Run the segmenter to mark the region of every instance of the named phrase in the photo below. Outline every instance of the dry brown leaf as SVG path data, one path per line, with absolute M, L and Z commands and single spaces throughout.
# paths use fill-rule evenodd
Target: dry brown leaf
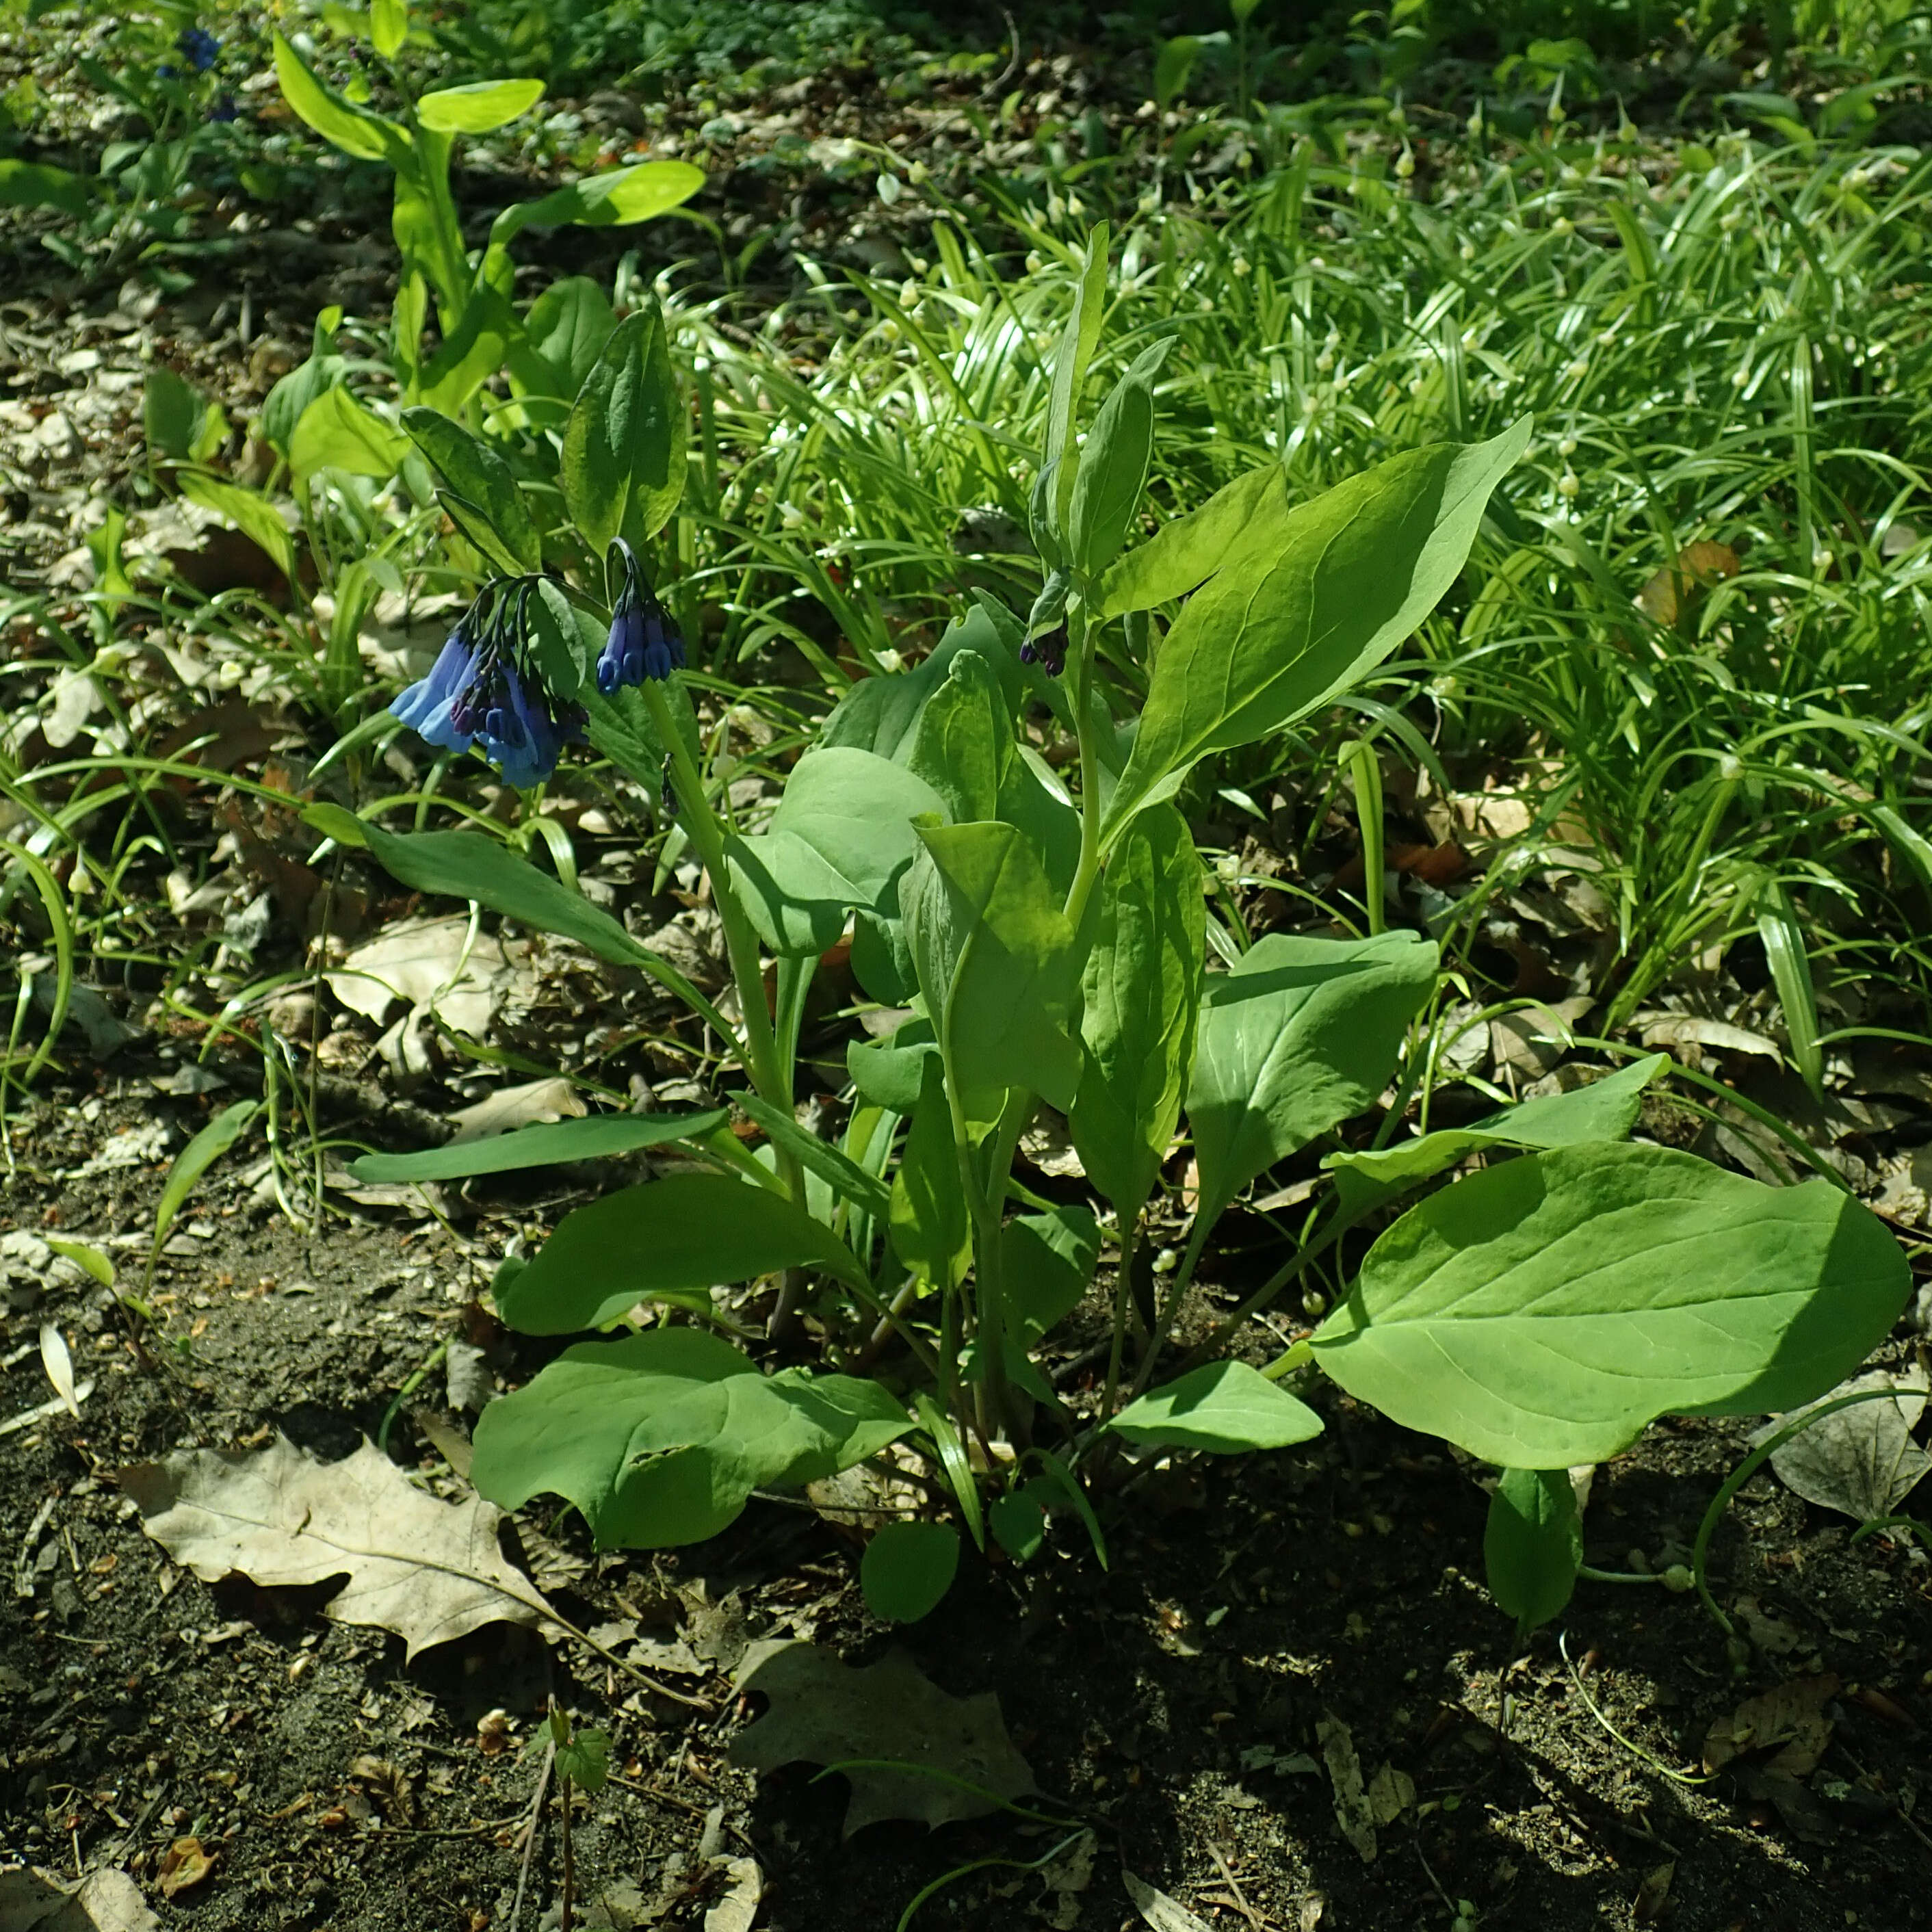
M 240 1571 L 265 1586 L 311 1585 L 346 1574 L 349 1580 L 324 1609 L 332 1621 L 389 1629 L 405 1638 L 408 1657 L 499 1620 L 542 1628 L 549 1609 L 534 1586 L 503 1558 L 496 1538 L 502 1513 L 478 1497 L 447 1504 L 415 1487 L 383 1453 L 367 1441 L 347 1460 L 325 1464 L 280 1437 L 260 1453 L 188 1451 L 118 1472 L 118 1480 L 140 1505 L 147 1532 L 205 1582 Z
M 754 1922 L 763 1893 L 762 1871 L 755 1859 L 740 1856 L 724 1862 L 729 1888 L 724 1895 L 707 1910 L 704 1921 L 704 1932 L 748 1932 Z
M 1365 1789 L 1359 1760 L 1349 1727 L 1330 1714 L 1318 1722 L 1316 1736 L 1334 1786 L 1335 1814 L 1340 1829 L 1365 1864 L 1372 1862 L 1378 1854 L 1373 1815 Z
M 451 1145 L 487 1138 L 533 1123 L 586 1115 L 588 1107 L 572 1081 L 563 1076 L 552 1076 L 499 1089 L 481 1100 L 453 1112 L 448 1117 L 454 1128 Z
M 771 1708 L 732 1740 L 728 1755 L 734 1763 L 764 1772 L 799 1760 L 828 1766 L 854 1760 L 887 1761 L 909 1767 L 903 1771 L 856 1764 L 847 1772 L 852 1793 L 844 1828 L 847 1837 L 878 1819 L 907 1818 L 929 1825 L 982 1816 L 1036 1790 L 1031 1772 L 1009 1738 L 993 1694 L 956 1699 L 938 1689 L 904 1653 L 893 1650 L 869 1667 L 848 1667 L 831 1651 L 793 1641 L 754 1644 L 736 1681 L 738 1690 L 768 1694 Z
M 1839 1692 L 1840 1679 L 1833 1673 L 1790 1680 L 1740 1704 L 1732 1712 L 1714 1721 L 1706 1736 L 1703 1753 L 1704 1770 L 1712 1774 L 1744 1754 L 1775 1749 L 1776 1754 L 1762 1768 L 1789 1778 L 1803 1778 L 1813 1770 L 1828 1745 L 1833 1726 L 1823 1708 Z
M 164 1898 L 171 1900 L 181 1893 L 200 1886 L 212 1875 L 220 1848 L 211 1852 L 196 1837 L 176 1838 L 163 1858 L 158 1873 L 158 1886 Z
M 1908 1493 L 1932 1468 L 1932 1462 L 1911 1435 L 1924 1411 L 1928 1381 L 1924 1367 L 1916 1364 L 1902 1377 L 1880 1371 L 1854 1378 L 1832 1391 L 1812 1408 L 1851 1393 L 1893 1388 L 1899 1392 L 1894 1401 L 1868 1400 L 1819 1417 L 1771 1456 L 1773 1469 L 1787 1486 L 1808 1502 L 1863 1522 L 1892 1516 Z M 1805 1411 L 1775 1417 L 1753 1440 L 1784 1428 Z
M 348 954 L 340 967 L 325 976 L 331 992 L 342 1004 L 380 1024 L 398 1000 L 413 1010 L 433 1010 L 451 1028 L 476 1038 L 483 1038 L 506 992 L 512 968 L 502 946 L 494 936 L 479 932 L 470 945 L 468 920 L 460 916 L 400 921 Z
M 1700 591 L 1720 580 L 1736 576 L 1741 567 L 1739 557 L 1728 544 L 1702 539 L 1684 548 L 1674 562 L 1656 572 L 1640 591 L 1635 601 L 1645 614 L 1660 626 L 1672 626 L 1689 610 Z

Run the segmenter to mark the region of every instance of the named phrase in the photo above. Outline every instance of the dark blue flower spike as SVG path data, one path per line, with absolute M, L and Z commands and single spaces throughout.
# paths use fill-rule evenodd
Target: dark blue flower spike
M 220 42 L 214 35 L 196 25 L 182 29 L 177 38 L 175 46 L 196 74 L 206 73 L 215 64 L 219 56 Z
M 551 777 L 564 744 L 582 740 L 588 717 L 580 704 L 551 695 L 524 644 L 524 619 L 534 579 L 506 579 L 487 586 L 453 630 L 428 675 L 402 692 L 389 709 L 428 743 L 458 752 L 473 749 L 500 768 L 508 782 L 520 789 L 529 789 Z
M 664 680 L 674 669 L 683 669 L 687 662 L 684 641 L 646 578 L 629 544 L 620 538 L 611 547 L 620 555 L 623 578 L 614 605 L 608 640 L 597 660 L 596 677 L 598 691 L 607 697 L 623 686 L 640 686 L 647 679 Z
M 1038 664 L 1048 677 L 1058 679 L 1064 672 L 1069 639 L 1066 628 L 1063 626 L 1022 643 L 1018 654 L 1022 664 Z

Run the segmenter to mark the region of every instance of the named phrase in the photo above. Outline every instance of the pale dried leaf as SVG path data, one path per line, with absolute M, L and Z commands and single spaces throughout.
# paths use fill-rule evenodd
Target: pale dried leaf
M 512 968 L 501 945 L 492 934 L 479 932 L 465 953 L 470 922 L 463 916 L 400 921 L 349 954 L 340 967 L 325 976 L 331 992 L 343 1005 L 379 1024 L 398 1000 L 412 1008 L 432 1008 L 452 1028 L 476 1038 L 482 1038 L 508 990 Z
M 74 1889 L 37 1867 L 0 1870 L 0 1932 L 159 1932 L 160 1922 L 148 1906 L 138 1886 L 126 1873 L 114 1869 L 95 1872 Z
M 1760 1696 L 1744 1700 L 1733 1712 L 1714 1721 L 1707 1734 L 1702 1754 L 1705 1771 L 1713 1773 L 1742 1754 L 1774 1749 L 1776 1754 L 1762 1768 L 1795 1778 L 1804 1778 L 1814 1768 L 1828 1744 L 1833 1726 L 1823 1708 L 1839 1692 L 1840 1680 L 1834 1674 L 1792 1679 Z
M 1924 1411 L 1928 1378 L 1922 1366 L 1915 1364 L 1904 1376 L 1894 1376 L 1882 1371 L 1854 1377 L 1810 1408 L 1857 1391 L 1893 1388 L 1900 1391 L 1895 1401 L 1868 1400 L 1818 1417 L 1771 1456 L 1772 1467 L 1786 1485 L 1807 1501 L 1862 1522 L 1890 1516 L 1932 1466 L 1911 1435 Z M 1808 1412 L 1802 1410 L 1774 1418 L 1759 1436 L 1783 1428 Z
M 754 1922 L 763 1892 L 762 1875 L 759 1865 L 753 1858 L 742 1857 L 730 1858 L 724 1865 L 729 1888 L 724 1895 L 706 1912 L 704 1932 L 749 1932 Z
M 554 1076 L 502 1088 L 448 1116 L 454 1129 L 449 1144 L 454 1144 L 488 1138 L 530 1124 L 586 1115 L 588 1107 L 571 1079 Z
M 1209 1928 L 1198 1916 L 1170 1897 L 1124 1868 L 1122 1874 L 1124 1885 L 1132 1904 L 1153 1932 L 1209 1932 Z
M 383 1453 L 367 1441 L 345 1461 L 324 1464 L 281 1437 L 260 1453 L 185 1451 L 120 1472 L 117 1478 L 140 1505 L 147 1532 L 205 1582 L 241 1571 L 264 1586 L 311 1585 L 346 1574 L 349 1580 L 324 1610 L 333 1621 L 387 1628 L 404 1637 L 409 1656 L 497 1621 L 544 1627 L 548 1607 L 532 1584 L 503 1558 L 496 1539 L 502 1512 L 479 1498 L 446 1504 L 413 1486 Z
M 1372 1862 L 1378 1854 L 1373 1816 L 1366 1795 L 1358 1757 L 1349 1727 L 1331 1715 L 1323 1718 L 1317 1724 L 1318 1741 L 1334 1786 L 1335 1814 L 1340 1830 L 1365 1864 Z
M 41 1324 L 39 1337 L 40 1353 L 48 1379 L 64 1404 L 76 1420 L 80 1420 L 80 1408 L 69 1350 L 59 1328 L 53 1323 L 49 1322 Z

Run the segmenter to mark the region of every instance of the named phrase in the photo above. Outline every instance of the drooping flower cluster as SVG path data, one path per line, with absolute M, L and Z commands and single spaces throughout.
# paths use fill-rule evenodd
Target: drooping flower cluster
M 1064 625 L 1037 637 L 1029 638 L 1021 646 L 1018 654 L 1022 663 L 1028 664 L 1038 663 L 1046 676 L 1058 679 L 1064 672 L 1069 638 Z
M 580 704 L 549 693 L 524 640 L 523 619 L 533 578 L 502 580 L 487 586 L 453 630 L 428 676 L 406 688 L 390 706 L 391 711 L 432 745 L 458 752 L 475 748 L 518 789 L 528 789 L 552 776 L 564 744 L 582 740 L 588 717 Z
M 608 640 L 597 660 L 596 677 L 598 691 L 607 697 L 623 686 L 640 686 L 647 679 L 662 680 L 687 663 L 686 649 L 680 633 L 646 578 L 629 544 L 620 538 L 612 548 L 620 553 L 624 579 L 614 604 Z
M 220 42 L 214 35 L 198 25 L 182 28 L 175 43 L 177 50 L 196 74 L 206 73 L 215 64 L 220 54 Z

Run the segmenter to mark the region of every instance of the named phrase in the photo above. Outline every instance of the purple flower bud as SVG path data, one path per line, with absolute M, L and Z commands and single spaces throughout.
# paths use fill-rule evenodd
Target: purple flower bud
M 1064 670 L 1069 634 L 1064 626 L 1028 641 L 1019 653 L 1024 662 L 1038 662 L 1046 676 L 1058 679 Z
M 196 73 L 205 73 L 214 65 L 219 56 L 220 43 L 215 36 L 198 26 L 183 28 L 177 37 L 175 46 Z

